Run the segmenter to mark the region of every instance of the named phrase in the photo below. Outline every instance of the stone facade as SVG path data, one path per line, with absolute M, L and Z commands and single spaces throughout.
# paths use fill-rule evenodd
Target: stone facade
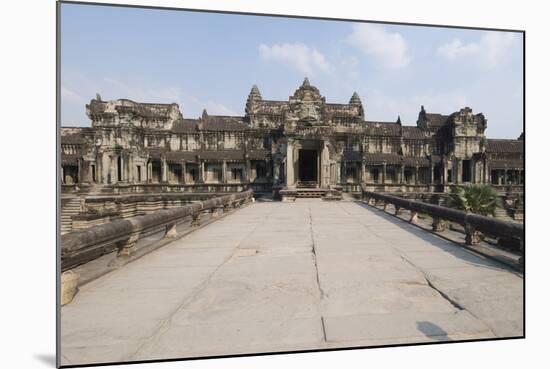
M 86 188 L 108 192 L 173 191 L 209 192 L 232 191 L 252 188 L 257 191 L 295 190 L 301 188 L 357 190 L 362 183 L 372 190 L 387 191 L 445 191 L 448 186 L 465 183 L 490 183 L 496 186 L 522 186 L 524 179 L 523 154 L 523 134 L 516 140 L 486 139 L 487 120 L 482 113 L 475 114 L 468 106 L 448 115 L 429 113 L 422 106 L 415 126 L 403 125 L 400 118 L 393 122 L 369 121 L 360 97 L 354 92 L 348 104 L 327 103 L 319 91 L 306 79 L 287 101 L 265 100 L 257 87 L 253 86 L 246 102 L 244 116 L 227 116 L 209 115 L 205 110 L 199 119 L 184 118 L 177 104 L 161 104 L 139 103 L 124 99 L 104 102 L 99 95 L 85 107 L 92 124 L 89 128 L 63 127 L 61 132 L 63 189 L 67 191 Z

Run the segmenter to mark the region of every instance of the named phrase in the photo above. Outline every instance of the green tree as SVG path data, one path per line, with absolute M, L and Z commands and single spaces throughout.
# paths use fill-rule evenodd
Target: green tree
M 482 184 L 472 184 L 461 187 L 455 187 L 447 200 L 446 205 L 453 208 L 486 216 L 490 215 L 494 216 L 497 207 L 502 207 L 501 200 L 497 193 L 490 185 Z

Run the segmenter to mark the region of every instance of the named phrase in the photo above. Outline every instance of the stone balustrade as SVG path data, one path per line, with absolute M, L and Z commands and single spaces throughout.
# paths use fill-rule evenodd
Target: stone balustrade
M 444 221 L 454 222 L 463 226 L 466 234 L 465 241 L 466 245 L 476 245 L 479 241 L 479 232 L 495 237 L 500 238 L 511 239 L 519 241 L 521 250 L 523 253 L 524 245 L 524 225 L 516 223 L 504 221 L 490 217 L 432 204 L 425 203 L 417 201 L 381 193 L 367 191 L 363 186 L 362 195 L 362 200 L 366 202 L 370 205 L 380 205 L 386 210 L 388 205 L 393 205 L 396 215 L 400 214 L 402 210 L 409 210 L 411 215 L 409 221 L 411 223 L 416 223 L 418 218 L 419 213 L 429 215 L 433 220 L 431 229 L 435 232 L 442 232 L 444 229 Z M 523 264 L 523 256 L 519 261 Z
M 165 232 L 165 237 L 177 237 L 176 225 L 190 220 L 192 226 L 200 226 L 202 214 L 208 213 L 214 218 L 225 212 L 251 201 L 253 194 L 252 189 L 241 192 L 217 197 L 179 207 L 158 211 L 153 213 L 126 219 L 118 219 L 108 223 L 95 226 L 82 230 L 65 234 L 61 239 L 61 266 L 63 271 L 88 262 L 108 253 L 117 252 L 119 256 L 129 256 L 135 252 L 137 241 L 143 236 L 161 231 Z

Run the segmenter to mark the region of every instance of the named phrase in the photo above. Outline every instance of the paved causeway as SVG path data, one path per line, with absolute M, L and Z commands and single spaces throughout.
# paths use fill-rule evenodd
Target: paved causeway
M 62 364 L 73 364 L 172 358 L 278 351 L 515 336 L 523 335 L 523 279 L 510 270 L 379 211 L 355 202 L 324 202 L 314 199 L 292 203 L 257 202 L 133 262 L 82 287 L 72 303 L 62 308 Z

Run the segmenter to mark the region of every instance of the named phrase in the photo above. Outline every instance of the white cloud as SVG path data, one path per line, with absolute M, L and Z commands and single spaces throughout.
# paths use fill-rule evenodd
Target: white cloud
M 517 35 L 511 33 L 490 31 L 483 34 L 479 41 L 466 43 L 457 38 L 450 42 L 441 46 L 437 50 L 437 54 L 441 57 L 448 60 L 472 60 L 480 63 L 482 67 L 493 68 L 498 64 L 510 48 L 516 45 L 518 41 Z
M 411 57 L 408 53 L 408 47 L 406 41 L 399 33 L 387 31 L 383 26 L 375 24 L 354 24 L 352 27 L 352 33 L 347 37 L 346 41 L 350 44 L 358 49 L 368 56 L 373 58 L 378 67 L 388 69 L 399 69 L 407 67 L 411 61 Z
M 314 75 L 317 71 L 326 72 L 330 70 L 330 66 L 324 55 L 315 48 L 311 48 L 304 44 L 300 43 L 283 43 L 270 46 L 263 44 L 259 45 L 259 51 L 260 57 L 264 60 L 278 62 L 295 68 L 309 76 Z
M 62 85 L 61 88 L 61 97 L 62 101 L 70 101 L 80 103 L 86 100 L 81 96 L 75 92 L 64 85 Z

